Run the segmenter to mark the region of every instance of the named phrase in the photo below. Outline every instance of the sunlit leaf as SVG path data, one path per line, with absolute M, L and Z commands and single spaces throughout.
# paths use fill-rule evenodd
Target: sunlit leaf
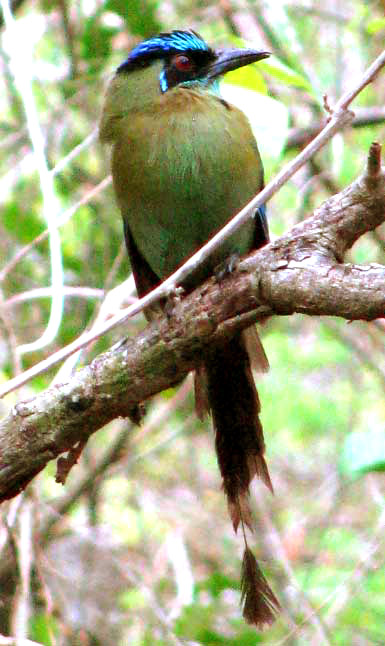
M 380 31 L 385 28 L 385 18 L 376 18 L 369 21 L 366 26 L 366 29 L 369 34 L 374 34 Z
M 261 94 L 267 94 L 267 85 L 262 75 L 258 69 L 257 65 L 249 65 L 238 69 L 231 72 L 226 75 L 226 83 L 229 84 L 242 86 L 244 88 L 258 92 Z
M 349 434 L 346 438 L 344 443 L 340 462 L 340 466 L 342 473 L 352 476 L 358 476 L 368 472 L 385 471 L 385 433 L 383 429 L 376 429 L 369 431 L 356 431 Z
M 302 75 L 275 58 L 270 58 L 261 62 L 261 65 L 269 75 L 287 85 L 303 89 L 312 94 L 314 93 L 311 85 L 307 79 Z
M 286 106 L 282 103 L 265 95 L 258 93 L 244 87 L 223 83 L 221 86 L 221 93 L 224 99 L 240 108 L 245 113 L 249 120 L 254 134 L 260 148 L 263 153 L 272 157 L 279 157 L 285 144 L 288 134 L 289 115 Z

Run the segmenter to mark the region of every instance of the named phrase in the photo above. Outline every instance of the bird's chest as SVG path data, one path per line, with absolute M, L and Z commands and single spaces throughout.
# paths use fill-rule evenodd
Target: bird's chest
M 220 110 L 163 111 L 157 118 L 139 117 L 115 144 L 113 154 L 113 172 L 116 192 L 124 218 L 139 249 L 157 275 L 162 278 L 168 275 L 218 230 L 257 192 L 260 182 L 260 171 L 247 124 L 237 122 L 239 113 L 230 114 L 223 105 Z M 235 251 L 242 254 L 248 251 L 252 245 L 253 223 L 232 237 L 208 264 L 204 271 L 207 275 L 217 263 Z M 246 134 L 249 139 L 242 141 L 242 134 Z

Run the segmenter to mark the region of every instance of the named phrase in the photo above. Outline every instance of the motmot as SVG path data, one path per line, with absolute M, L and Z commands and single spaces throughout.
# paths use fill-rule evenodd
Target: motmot
M 267 51 L 248 49 L 213 49 L 194 31 L 175 30 L 169 33 L 162 33 L 137 45 L 118 68 L 108 88 L 100 124 L 100 140 L 112 144 L 112 173 L 115 195 L 122 214 L 125 240 L 138 294 L 143 296 L 171 274 L 231 219 L 264 185 L 264 172 L 257 144 L 245 114 L 220 96 L 219 80 L 227 72 L 269 57 Z M 250 483 L 257 474 L 272 491 L 272 486 L 264 455 L 265 447 L 260 416 L 260 404 L 252 373 L 252 366 L 267 369 L 267 359 L 256 331 L 253 327 L 236 334 L 223 344 L 208 348 L 196 372 L 195 384 L 197 413 L 210 412 L 213 420 L 216 452 L 230 515 L 235 531 L 241 522 L 245 545 L 241 583 L 244 618 L 259 627 L 272 622 L 280 606 L 247 544 L 245 526 L 253 528 L 248 497 Z M 182 286 L 188 293 L 214 273 L 220 281 L 234 263 L 234 259 L 266 244 L 269 238 L 265 207 L 261 207 L 243 227 L 234 233 L 183 282 Z M 151 319 L 154 312 L 146 311 L 146 317 Z

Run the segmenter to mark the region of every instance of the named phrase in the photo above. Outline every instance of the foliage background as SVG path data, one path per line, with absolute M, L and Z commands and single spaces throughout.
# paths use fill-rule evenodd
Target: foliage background
M 269 320 L 261 331 L 271 366 L 270 374 L 259 383 L 270 469 L 276 492 L 274 499 L 258 482 L 251 491 L 258 526 L 252 543 L 285 610 L 272 629 L 260 636 L 242 621 L 239 609 L 240 541 L 231 533 L 215 460 L 210 423 L 200 424 L 194 416 L 191 381 L 152 400 L 142 428 L 131 428 L 127 421 L 117 420 L 93 437 L 64 489 L 55 483 L 53 463 L 22 496 L 2 506 L 0 521 L 0 632 L 46 645 L 149 645 L 190 644 L 247 646 L 289 644 L 372 645 L 385 643 L 384 528 L 385 524 L 384 451 L 385 321 L 367 323 L 297 317 Z M 268 178 L 299 150 L 301 139 L 323 117 L 322 94 L 327 93 L 330 105 L 382 50 L 385 36 L 385 2 L 349 0 L 255 1 L 147 0 L 18 0 L 12 4 L 18 31 L 10 35 L 1 20 L 0 161 L 0 381 L 5 381 L 75 338 L 98 318 L 112 313 L 133 295 L 128 282 L 105 301 L 106 292 L 128 279 L 129 267 L 123 247 L 120 219 L 110 186 L 98 185 L 109 173 L 108 151 L 97 142 L 95 130 L 107 79 L 135 43 L 159 31 L 192 26 L 212 44 L 235 43 L 241 38 L 274 52 L 275 57 L 230 76 L 233 87 L 226 90 L 242 102 L 245 89 L 259 91 L 246 99 L 256 131 Z M 385 140 L 385 85 L 383 75 L 355 101 L 358 124 L 338 136 L 268 204 L 272 236 L 279 235 L 360 174 L 370 142 Z M 20 89 L 22 79 L 31 83 L 49 169 L 57 218 L 74 210 L 60 230 L 65 292 L 63 319 L 53 342 L 39 350 L 21 354 L 17 348 L 41 337 L 50 316 L 51 249 L 46 239 L 33 245 L 17 263 L 14 257 L 46 229 L 42 189 Z M 361 238 L 348 259 L 357 262 L 384 262 L 385 228 Z M 0 415 L 15 403 L 48 386 L 55 375 L 54 369 L 0 402 Z M 121 329 L 97 342 L 78 358 L 80 364 L 118 340 Z M 130 322 L 123 334 L 134 335 L 145 323 L 142 318 Z M 66 362 L 56 380 L 69 379 L 72 363 Z M 23 62 L 14 77 L 15 49 Z

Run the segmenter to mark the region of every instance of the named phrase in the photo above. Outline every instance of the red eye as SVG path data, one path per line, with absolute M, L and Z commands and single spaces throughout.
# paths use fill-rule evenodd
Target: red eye
M 180 55 L 175 55 L 172 60 L 172 63 L 177 70 L 181 72 L 191 72 L 195 67 L 194 63 L 187 55 L 183 54 L 178 54 Z

